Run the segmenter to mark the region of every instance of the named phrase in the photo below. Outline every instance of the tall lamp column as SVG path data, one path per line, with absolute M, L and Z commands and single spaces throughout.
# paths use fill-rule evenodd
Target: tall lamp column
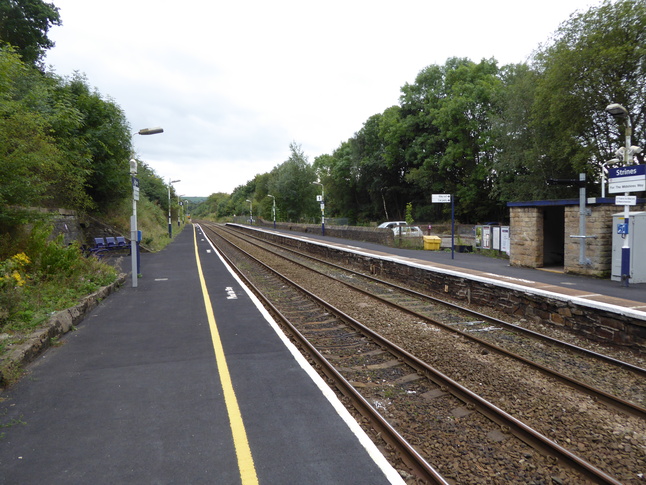
M 173 180 L 171 181 L 169 177 L 168 190 L 168 230 L 169 238 L 172 238 L 172 230 L 171 209 L 171 185 L 174 183 L 181 182 L 181 180 Z
M 625 138 L 624 161 L 627 166 L 630 162 L 630 159 L 632 155 L 631 144 L 632 127 L 630 117 L 628 110 L 621 105 L 615 103 L 606 107 L 606 111 L 616 119 L 621 120 L 625 120 Z M 630 271 L 630 247 L 628 234 L 625 234 L 621 252 L 621 279 L 625 287 L 629 287 Z M 628 227 L 630 220 L 630 205 L 624 205 L 624 222 Z M 629 192 L 626 192 L 625 196 L 629 196 Z
M 178 204 L 178 210 L 177 217 L 178 227 L 182 226 L 181 225 L 180 216 L 180 213 L 182 208 L 183 202 L 179 199 L 185 195 L 183 194 L 177 196 Z
M 325 197 L 324 186 L 322 183 L 318 182 L 312 182 L 313 184 L 320 185 L 322 189 L 322 193 L 320 201 L 320 205 L 322 217 L 321 221 L 322 229 L 322 236 L 325 236 L 325 211 L 324 213 L 325 207 Z
M 130 171 L 133 189 L 133 212 L 131 218 L 131 239 L 130 243 L 131 247 L 131 261 L 132 287 L 135 288 L 138 286 L 139 265 L 139 247 L 137 221 L 137 202 L 139 198 L 139 181 L 136 176 L 137 174 L 137 161 L 134 159 L 130 159 Z M 163 128 L 159 127 L 153 128 L 144 128 L 133 134 L 141 135 L 151 135 L 163 133 Z
M 250 203 L 250 224 L 253 225 L 253 218 L 252 205 L 252 201 L 248 199 L 245 201 Z
M 131 258 L 132 286 L 133 288 L 138 286 L 138 273 L 139 251 L 138 240 L 137 217 L 137 202 L 139 198 L 139 188 L 138 179 L 136 178 L 137 172 L 137 161 L 134 159 L 130 159 L 130 169 L 133 191 L 133 196 L 132 200 L 133 206 L 131 220 L 131 240 L 130 244 Z
M 275 196 L 268 194 L 267 196 L 272 198 L 273 200 L 272 212 L 273 220 L 273 225 L 274 231 L 276 228 L 276 207 Z

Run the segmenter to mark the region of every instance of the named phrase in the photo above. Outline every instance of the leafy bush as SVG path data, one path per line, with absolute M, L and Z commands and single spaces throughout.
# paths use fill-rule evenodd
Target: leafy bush
M 25 250 L 0 262 L 0 333 L 21 334 L 39 326 L 51 313 L 73 306 L 81 298 L 114 281 L 117 275 L 116 270 L 92 257 L 86 258 L 76 244 L 64 246 L 61 237 L 50 239 L 51 228 L 44 225 L 37 225 L 32 230 L 29 237 L 24 244 Z

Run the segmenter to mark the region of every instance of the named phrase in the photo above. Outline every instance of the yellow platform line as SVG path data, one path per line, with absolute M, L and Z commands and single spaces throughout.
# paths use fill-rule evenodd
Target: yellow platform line
M 195 253 L 199 277 L 215 354 L 217 366 L 222 387 L 231 429 L 236 453 L 241 480 L 243 485 L 251 485 L 258 484 L 258 480 L 253 459 L 247 437 L 244 424 L 235 394 L 224 351 L 214 315 L 211 301 L 203 274 L 199 253 L 195 226 L 193 226 Z

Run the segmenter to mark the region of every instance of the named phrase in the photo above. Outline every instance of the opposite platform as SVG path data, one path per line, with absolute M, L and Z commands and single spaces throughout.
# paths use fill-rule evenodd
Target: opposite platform
M 434 251 L 405 249 L 385 246 L 373 243 L 345 239 L 251 226 L 232 224 L 251 229 L 280 234 L 284 236 L 307 240 L 315 244 L 332 245 L 344 250 L 392 260 L 397 259 L 408 263 L 425 265 L 430 268 L 436 268 L 441 271 L 471 278 L 477 278 L 524 291 L 532 291 L 561 295 L 564 299 L 579 298 L 593 305 L 599 304 L 604 307 L 609 305 L 641 313 L 646 313 L 646 283 L 632 284 L 627 288 L 623 286 L 619 282 L 591 277 L 553 272 L 521 267 L 510 266 L 509 261 L 501 258 L 494 258 L 472 253 L 455 253 L 453 259 L 450 251 Z
M 335 398 L 334 394 L 291 345 L 200 233 L 189 225 L 163 252 L 142 255 L 142 276 L 136 289 L 127 285 L 102 303 L 77 329 L 61 339 L 61 345 L 51 349 L 29 366 L 27 376 L 0 396 L 0 425 L 5 425 L 0 443 L 0 483 L 276 483 L 287 484 L 324 483 L 371 484 L 404 483 Z

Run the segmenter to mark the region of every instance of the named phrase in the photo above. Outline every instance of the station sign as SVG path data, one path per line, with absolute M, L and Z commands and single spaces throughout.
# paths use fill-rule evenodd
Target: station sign
M 625 167 L 611 168 L 608 173 L 609 189 L 609 193 L 616 193 L 637 192 L 646 190 L 646 165 L 636 165 Z
M 132 179 L 133 194 L 133 198 L 136 202 L 137 201 L 139 200 L 139 179 L 133 176 Z
M 432 194 L 432 203 L 450 203 L 451 201 L 451 194 Z

